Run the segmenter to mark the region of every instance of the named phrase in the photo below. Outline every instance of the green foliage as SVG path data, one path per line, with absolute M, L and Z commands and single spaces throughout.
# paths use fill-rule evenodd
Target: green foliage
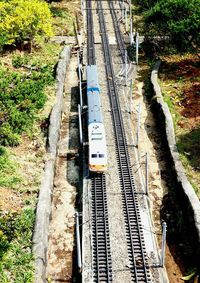
M 49 9 L 48 4 L 43 1 L 37 0 L 11 0 L 7 1 L 3 0 L 0 3 L 0 46 L 17 44 L 22 43 L 25 41 L 32 41 L 36 35 L 40 35 L 49 37 L 53 35 L 51 24 L 51 14 Z
M 21 178 L 17 173 L 17 163 L 10 159 L 8 151 L 4 148 L 5 147 L 0 146 L 0 187 L 4 187 L 15 188 L 15 186 L 21 182 Z
M 0 144 L 6 146 L 14 146 L 20 143 L 20 136 L 22 133 L 31 129 L 34 121 L 36 119 L 38 111 L 43 108 L 46 101 L 45 86 L 50 85 L 54 82 L 52 71 L 52 65 L 49 63 L 41 65 L 39 61 L 30 62 L 30 69 L 26 73 L 12 72 L 0 66 L 0 139 Z M 14 66 L 18 68 L 28 62 L 28 57 L 14 56 L 12 62 Z
M 159 1 L 157 0 L 147 0 L 139 1 L 141 0 L 136 0 L 136 3 L 141 6 L 143 10 L 147 10 L 151 8 L 153 6 Z
M 167 104 L 169 108 L 172 115 L 174 128 L 176 132 L 177 126 L 178 121 L 180 121 L 181 117 L 179 113 L 176 110 L 176 103 L 174 99 L 166 94 L 167 93 L 163 92 L 164 100 Z
M 200 166 L 199 168 L 200 160 L 200 153 L 199 155 L 200 149 L 200 142 L 199 144 L 200 138 L 200 127 L 198 127 L 189 132 L 179 135 L 178 135 L 177 139 L 177 143 L 178 149 L 181 154 L 185 154 L 187 158 L 187 162 L 186 166 L 189 163 L 196 171 L 200 171 Z
M 29 283 L 33 282 L 33 268 L 32 263 L 33 257 L 31 252 L 32 240 L 31 242 L 32 236 L 33 227 L 35 219 L 34 211 L 30 208 L 26 208 L 20 213 L 1 213 L 0 218 L 0 276 L 0 282 L 8 282 Z
M 15 55 L 17 56 L 13 56 L 12 61 L 12 63 L 13 67 L 18 68 L 22 67 L 22 66 L 27 64 L 28 62 L 28 58 L 27 56 Z
M 67 12 L 65 10 L 55 7 L 51 7 L 51 12 L 54 18 L 55 17 L 67 18 L 68 16 Z
M 159 0 L 152 2 L 156 2 L 145 14 L 145 30 L 155 35 L 167 36 L 171 37 L 172 41 L 176 45 L 178 49 L 183 50 L 187 49 L 191 43 L 199 44 L 200 40 L 199 34 L 200 26 L 200 11 L 199 7 L 200 1 L 198 0 Z

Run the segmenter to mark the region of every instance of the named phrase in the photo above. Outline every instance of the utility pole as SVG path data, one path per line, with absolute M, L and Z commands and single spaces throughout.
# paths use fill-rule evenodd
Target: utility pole
M 166 222 L 163 222 L 162 225 L 162 244 L 161 257 L 161 261 L 160 266 L 163 267 L 164 267 L 165 257 L 165 252 L 166 236 L 167 226 Z
M 125 50 L 125 84 L 127 87 L 127 50 Z
M 145 176 L 146 180 L 146 194 L 148 197 L 148 154 L 147 151 L 145 156 L 146 162 L 146 172 Z
M 82 126 L 82 120 L 81 113 L 82 115 L 81 110 L 80 104 L 78 104 L 78 109 L 79 123 L 79 136 L 81 146 L 83 143 L 83 139 Z
M 137 31 L 136 36 L 136 63 L 138 66 L 138 55 L 139 51 L 138 53 L 139 49 L 139 34 Z
M 130 20 L 130 44 L 132 47 L 133 43 L 133 24 L 132 13 L 131 4 L 131 0 L 129 0 L 129 6 Z
M 125 7 L 125 29 L 126 33 L 128 29 L 127 16 L 127 9 Z
M 138 114 L 137 129 L 136 144 L 137 148 L 139 146 L 139 142 L 140 128 L 140 122 L 141 108 L 141 103 L 139 103 L 138 108 Z
M 77 255 L 78 267 L 80 273 L 82 268 L 81 252 L 80 236 L 79 223 L 79 213 L 77 212 L 75 213 L 76 219 L 76 232 L 77 248 Z

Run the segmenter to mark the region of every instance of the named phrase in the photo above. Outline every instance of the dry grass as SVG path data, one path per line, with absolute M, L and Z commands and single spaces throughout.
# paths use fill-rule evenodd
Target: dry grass
M 72 36 L 75 34 L 74 29 L 74 24 L 76 20 L 76 16 L 77 14 L 77 18 L 80 14 L 80 5 L 79 1 L 75 1 L 65 0 L 66 1 L 57 2 L 53 2 L 51 6 L 51 10 L 54 20 L 53 22 L 55 35 L 58 36 Z

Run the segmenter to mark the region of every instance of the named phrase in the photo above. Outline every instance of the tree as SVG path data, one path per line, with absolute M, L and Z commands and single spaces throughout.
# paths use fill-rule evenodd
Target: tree
M 49 37 L 53 34 L 52 30 L 51 21 L 51 14 L 47 3 L 43 1 L 37 0 L 11 0 L 7 1 L 0 1 L 0 46 L 9 45 L 15 45 L 23 43 L 25 41 L 32 42 L 36 35 L 38 35 Z
M 136 0 L 136 3 L 141 6 L 143 10 L 147 10 L 151 8 L 153 6 L 159 1 L 157 0 L 146 0 L 140 1 L 142 0 Z
M 199 44 L 200 20 L 200 11 L 199 7 L 200 3 L 200 0 L 159 0 L 152 8 L 145 13 L 145 26 L 148 31 L 153 30 L 156 34 L 154 35 L 170 36 L 172 40 L 175 44 L 180 50 L 185 50 L 189 44 L 194 43 Z

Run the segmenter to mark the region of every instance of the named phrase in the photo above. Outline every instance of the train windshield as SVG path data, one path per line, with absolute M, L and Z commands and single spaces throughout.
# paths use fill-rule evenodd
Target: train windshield
M 91 158 L 104 158 L 106 156 L 103 154 L 91 154 Z

